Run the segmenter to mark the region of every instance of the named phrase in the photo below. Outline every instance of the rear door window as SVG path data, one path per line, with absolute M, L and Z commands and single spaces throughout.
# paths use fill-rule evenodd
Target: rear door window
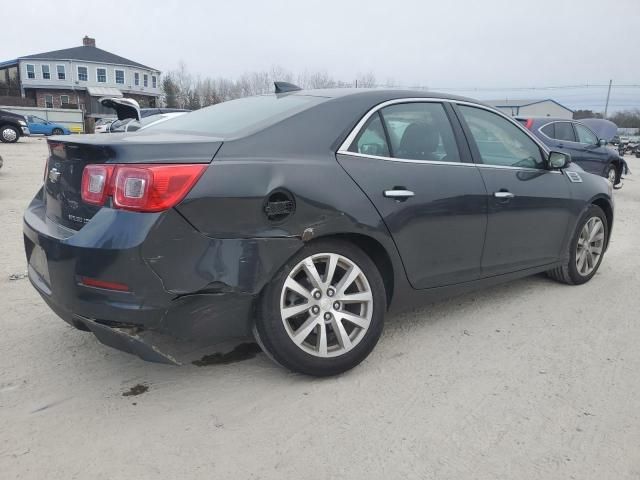
M 389 138 L 392 156 L 397 158 L 406 159 L 436 161 L 459 162 L 460 157 L 451 125 L 442 104 L 427 102 L 418 102 L 392 105 L 381 109 L 381 115 L 384 121 Z
M 555 130 L 555 135 L 553 138 L 564 141 L 576 142 L 575 132 L 574 132 L 572 124 L 569 122 L 554 122 Z
M 540 129 L 543 134 L 552 139 L 555 139 L 555 123 L 551 123 L 546 125 Z

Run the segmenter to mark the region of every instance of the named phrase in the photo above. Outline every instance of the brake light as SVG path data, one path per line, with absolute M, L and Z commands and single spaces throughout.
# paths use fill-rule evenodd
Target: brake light
M 81 195 L 84 201 L 91 204 L 103 205 L 108 196 L 112 196 L 114 208 L 145 212 L 156 212 L 165 210 L 174 206 L 179 203 L 198 180 L 206 168 L 205 164 L 142 165 L 100 165 L 94 164 L 86 166 L 83 172 Z
M 531 129 L 533 125 L 533 120 L 534 119 L 530 118 L 526 120 L 525 127 L 530 130 L 532 130 Z
M 83 200 L 87 203 L 97 205 L 103 205 L 109 193 L 110 180 L 115 166 L 107 165 L 89 165 L 84 168 L 81 185 L 81 195 Z

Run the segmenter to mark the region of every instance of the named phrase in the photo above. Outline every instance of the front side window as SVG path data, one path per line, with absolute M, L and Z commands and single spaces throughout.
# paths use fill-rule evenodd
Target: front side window
M 53 108 L 53 96 L 51 95 L 45 95 L 45 108 Z
M 124 84 L 125 82 L 125 72 L 122 70 L 115 70 L 115 80 L 116 84 Z
M 134 82 L 135 86 L 139 86 L 140 84 L 140 74 L 137 72 L 135 72 L 134 75 Z
M 102 83 L 106 83 L 107 81 L 106 68 L 97 68 L 96 71 L 97 78 L 97 82 Z
M 26 65 L 27 77 L 29 79 L 35 79 L 35 66 L 33 65 L 28 64 Z
M 377 111 L 367 122 L 351 145 L 348 151 L 369 155 L 389 157 L 390 153 L 380 114 Z
M 65 80 L 66 78 L 65 66 L 63 65 L 57 65 L 57 76 L 59 80 Z
M 575 124 L 575 127 L 578 138 L 579 143 L 584 144 L 590 145 L 594 145 L 598 144 L 598 139 L 596 135 L 590 130 L 584 126 L 579 124 Z
M 502 166 L 530 168 L 545 168 L 545 163 L 541 151 L 537 144 L 516 125 L 496 114 L 483 109 L 462 105 L 458 106 L 469 128 L 477 146 L 483 164 Z
M 149 75 L 145 74 L 143 76 L 143 83 L 144 87 L 148 87 L 148 76 Z
M 152 88 L 157 88 L 157 78 L 155 75 L 151 77 L 152 79 Z
M 42 78 L 45 79 L 49 79 L 51 78 L 50 71 L 50 66 L 48 65 L 43 65 L 41 66 L 42 74 Z
M 69 103 L 69 96 L 67 95 L 60 95 L 61 105 L 68 105 Z
M 78 80 L 81 81 L 88 81 L 88 71 L 87 67 L 83 66 L 78 66 Z

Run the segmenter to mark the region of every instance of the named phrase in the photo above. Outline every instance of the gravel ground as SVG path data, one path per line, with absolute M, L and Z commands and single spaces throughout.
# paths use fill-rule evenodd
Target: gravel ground
M 69 328 L 47 308 L 26 279 L 9 279 L 26 271 L 20 225 L 22 212 L 41 183 L 47 142 L 33 137 L 12 145 L 0 144 L 4 165 L 0 172 L 0 326 L 0 478 L 5 479 L 207 479 L 358 478 L 413 479 L 640 479 L 640 257 L 637 253 L 640 223 L 640 159 L 627 158 L 635 173 L 616 194 L 617 217 L 612 242 L 600 271 L 587 286 L 568 287 L 538 276 L 431 305 L 388 319 L 387 329 L 373 354 L 358 368 L 336 378 L 317 380 L 290 373 L 273 365 L 262 353 L 225 365 L 173 367 L 148 363 L 99 344 L 92 335 Z

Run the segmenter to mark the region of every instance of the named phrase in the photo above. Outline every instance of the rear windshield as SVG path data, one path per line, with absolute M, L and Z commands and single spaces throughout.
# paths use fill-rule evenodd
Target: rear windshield
M 259 130 L 326 100 L 326 98 L 298 95 L 263 95 L 232 100 L 201 109 L 166 121 L 156 125 L 150 125 L 144 131 L 184 131 L 224 137 L 233 137 Z

